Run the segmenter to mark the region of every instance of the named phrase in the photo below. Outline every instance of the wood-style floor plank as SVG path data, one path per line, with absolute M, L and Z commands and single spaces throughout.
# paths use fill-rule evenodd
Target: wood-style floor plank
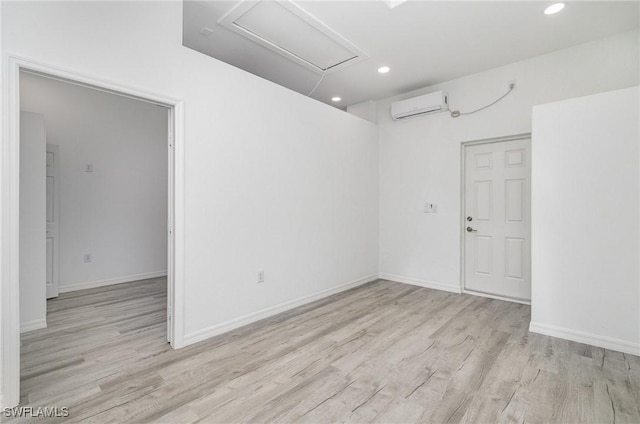
M 68 406 L 69 418 L 49 418 L 47 422 L 106 423 L 271 423 L 275 422 L 328 423 L 493 423 L 640 423 L 640 357 L 529 333 L 530 308 L 524 305 L 466 295 L 459 295 L 380 280 L 269 318 L 181 350 L 173 350 L 166 342 L 166 280 L 149 280 L 69 293 L 48 301 L 48 328 L 22 335 L 22 406 Z M 36 419 L 12 418 L 8 422 L 30 422 Z

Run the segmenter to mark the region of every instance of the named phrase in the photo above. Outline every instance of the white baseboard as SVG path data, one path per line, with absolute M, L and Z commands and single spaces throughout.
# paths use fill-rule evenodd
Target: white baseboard
M 167 275 L 166 269 L 161 271 L 158 271 L 121 277 L 87 282 L 68 284 L 59 286 L 59 293 L 63 293 L 106 286 L 130 282 L 146 279 L 163 277 Z
M 640 356 L 640 343 L 628 341 L 624 340 L 571 329 L 531 321 L 529 331 L 536 333 L 591 345 L 617 351 Z
M 20 324 L 20 332 L 23 333 L 36 330 L 43 329 L 47 327 L 47 324 L 46 319 L 36 319 L 38 320 L 27 321 L 29 322 L 24 322 Z
M 381 279 L 407 284 L 428 288 L 440 290 L 460 294 L 462 289 L 458 286 L 437 282 L 429 281 L 407 277 L 389 274 L 379 274 L 379 278 Z
M 263 309 L 259 311 L 252 313 L 215 325 L 184 335 L 184 346 L 186 346 L 235 329 L 289 310 L 321 299 L 356 287 L 378 279 L 378 275 L 375 274 L 329 289 Z

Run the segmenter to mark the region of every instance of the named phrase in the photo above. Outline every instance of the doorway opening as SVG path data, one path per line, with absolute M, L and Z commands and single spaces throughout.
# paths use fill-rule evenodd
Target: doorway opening
M 529 304 L 531 296 L 531 134 L 513 136 L 467 142 L 462 144 L 461 237 L 461 279 L 463 292 Z
M 76 74 L 47 65 L 10 56 L 9 61 L 8 85 L 9 93 L 7 105 L 3 111 L 3 119 L 8 129 L 2 143 L 1 192 L 3 208 L 2 231 L 2 341 L 3 407 L 16 406 L 20 399 L 20 302 L 22 293 L 20 285 L 21 261 L 26 255 L 20 248 L 21 233 L 19 226 L 22 215 L 20 205 L 22 168 L 21 157 L 21 123 L 20 83 L 22 78 L 37 78 L 75 86 L 89 91 L 121 97 L 152 105 L 165 114 L 164 140 L 166 144 L 164 167 L 164 217 L 165 261 L 166 277 L 143 274 L 140 279 L 148 277 L 142 284 L 144 290 L 151 286 L 164 286 L 161 315 L 166 316 L 166 326 L 162 330 L 172 348 L 183 347 L 183 254 L 183 218 L 184 214 L 183 165 L 183 104 L 178 100 L 119 85 L 101 79 Z M 42 283 L 42 303 L 48 293 L 54 297 L 56 289 L 52 270 L 56 260 L 54 242 L 44 245 L 54 252 L 45 255 L 48 271 L 43 273 L 48 277 Z M 55 172 L 50 174 L 45 164 L 55 169 L 56 145 L 48 145 L 42 152 L 42 177 L 56 179 Z M 54 190 L 46 190 L 46 184 L 42 184 L 43 205 L 60 195 Z M 96 287 L 109 288 L 109 284 L 125 281 L 101 281 L 89 281 Z M 91 263 L 95 258 L 90 251 L 82 255 L 82 263 Z M 93 164 L 86 161 L 82 172 L 91 173 L 97 171 Z M 53 221 L 45 224 L 51 236 L 56 236 Z M 82 288 L 81 284 L 71 288 L 67 287 L 60 291 L 71 291 Z M 46 213 L 50 218 L 56 208 L 52 208 Z M 120 189 L 124 190 L 125 183 L 119 181 Z M 144 169 L 144 164 L 137 164 Z

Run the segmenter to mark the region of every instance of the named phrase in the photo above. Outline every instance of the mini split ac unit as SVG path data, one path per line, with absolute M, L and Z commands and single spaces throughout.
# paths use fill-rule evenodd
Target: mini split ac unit
M 449 110 L 448 101 L 448 97 L 447 92 L 439 91 L 436 92 L 420 96 L 397 102 L 391 104 L 391 115 L 394 120 L 400 120 Z

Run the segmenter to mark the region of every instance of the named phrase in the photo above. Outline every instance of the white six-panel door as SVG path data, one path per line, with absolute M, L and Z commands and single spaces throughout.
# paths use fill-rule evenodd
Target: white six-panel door
M 59 261 L 58 257 L 59 253 L 59 218 L 58 214 L 59 208 L 59 149 L 57 145 L 47 144 L 46 149 L 46 294 L 47 298 L 57 297 L 59 293 Z
M 469 145 L 465 146 L 465 161 L 464 222 L 462 230 L 464 235 L 464 290 L 528 301 L 531 297 L 530 242 L 530 137 L 516 140 Z

